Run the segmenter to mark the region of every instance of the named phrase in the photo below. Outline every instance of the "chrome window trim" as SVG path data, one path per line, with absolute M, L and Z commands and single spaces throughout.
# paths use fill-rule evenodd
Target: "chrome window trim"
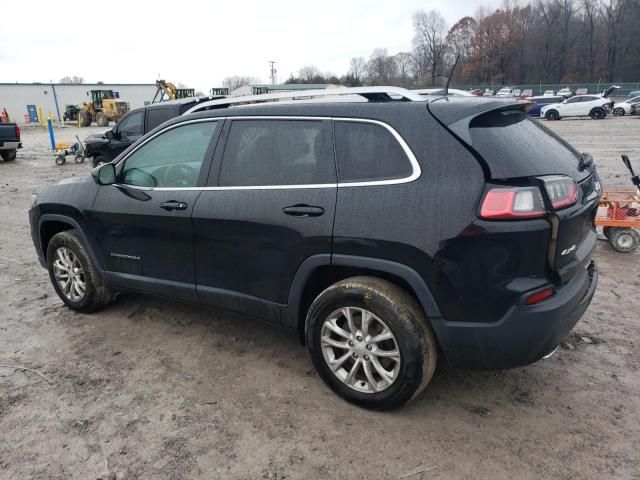
M 396 185 L 413 182 L 421 176 L 421 168 L 414 154 L 402 136 L 392 127 L 384 122 L 377 120 L 362 118 L 336 117 L 306 116 L 290 116 L 253 115 L 249 116 L 229 116 L 190 120 L 171 125 L 161 130 L 143 141 L 124 157 L 118 161 L 117 165 L 124 161 L 149 141 L 161 134 L 178 127 L 193 123 L 227 120 L 263 120 L 267 119 L 282 120 L 309 120 L 316 121 L 331 120 L 335 122 L 344 122 L 367 123 L 381 126 L 391 133 L 403 150 L 412 167 L 412 172 L 409 176 L 396 179 L 318 184 L 246 186 L 215 186 L 193 187 L 144 187 L 117 183 L 112 185 L 119 187 L 123 187 L 146 191 L 225 191 L 248 190 L 275 190 L 337 188 Z

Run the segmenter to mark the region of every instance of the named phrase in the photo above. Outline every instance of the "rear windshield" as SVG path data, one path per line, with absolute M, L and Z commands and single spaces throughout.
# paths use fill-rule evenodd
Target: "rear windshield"
M 531 119 L 527 114 L 519 110 L 507 110 L 505 111 L 491 111 L 472 120 L 469 126 L 472 146 L 487 162 L 491 171 L 492 178 L 511 178 L 527 176 L 558 174 L 568 175 L 578 179 L 588 176 L 588 172 L 579 172 L 579 153 L 565 141 L 543 126 L 539 121 Z

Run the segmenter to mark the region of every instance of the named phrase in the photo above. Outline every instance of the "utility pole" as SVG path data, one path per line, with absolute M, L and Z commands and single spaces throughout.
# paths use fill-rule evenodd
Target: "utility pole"
M 277 69 L 276 71 L 275 65 L 275 64 L 277 62 L 272 60 L 267 62 L 270 64 L 270 71 L 271 83 L 274 84 L 275 84 Z

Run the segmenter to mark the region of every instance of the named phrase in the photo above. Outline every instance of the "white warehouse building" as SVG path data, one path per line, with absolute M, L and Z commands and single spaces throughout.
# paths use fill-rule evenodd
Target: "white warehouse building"
M 27 105 L 33 105 L 41 109 L 45 118 L 50 111 L 54 120 L 61 120 L 65 110 L 65 105 L 78 105 L 91 100 L 91 90 L 113 90 L 120 99 L 129 103 L 131 109 L 144 106 L 146 102 L 151 102 L 157 89 L 156 84 L 116 84 L 102 83 L 98 84 L 86 83 L 80 84 L 38 83 L 0 83 L 0 112 L 5 108 L 12 121 L 22 124 L 27 113 Z

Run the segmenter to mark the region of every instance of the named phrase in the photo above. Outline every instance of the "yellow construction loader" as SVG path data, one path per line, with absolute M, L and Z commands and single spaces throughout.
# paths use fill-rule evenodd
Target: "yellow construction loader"
M 91 101 L 83 103 L 82 107 L 78 113 L 78 125 L 81 127 L 90 126 L 94 120 L 98 126 L 104 127 L 108 125 L 110 121 L 118 121 L 123 115 L 129 111 L 129 103 L 125 101 L 119 100 L 113 90 L 90 90 Z
M 157 90 L 151 103 L 163 102 L 166 94 L 167 100 L 172 100 L 195 97 L 195 89 L 183 88 L 178 88 L 171 82 L 167 82 L 164 80 L 157 80 L 156 82 Z

